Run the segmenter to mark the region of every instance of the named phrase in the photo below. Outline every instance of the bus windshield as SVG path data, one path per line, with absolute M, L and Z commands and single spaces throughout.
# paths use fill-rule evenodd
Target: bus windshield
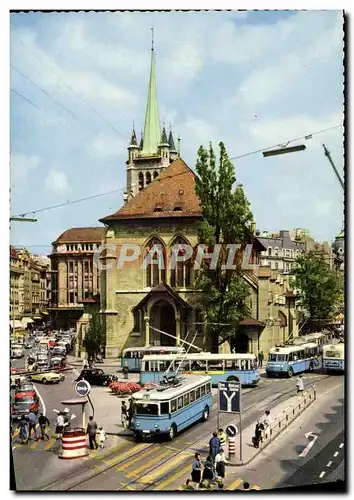
M 270 354 L 269 359 L 269 361 L 286 361 L 286 355 L 284 354 Z
M 150 415 L 157 416 L 158 414 L 158 405 L 156 404 L 152 404 L 139 403 L 135 404 L 135 413 L 139 415 Z

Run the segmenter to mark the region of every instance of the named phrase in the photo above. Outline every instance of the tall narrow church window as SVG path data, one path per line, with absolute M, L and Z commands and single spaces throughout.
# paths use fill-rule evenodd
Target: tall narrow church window
M 146 175 L 146 185 L 150 184 L 151 182 L 151 176 L 150 172 L 147 172 Z
M 191 286 L 191 258 L 188 258 L 187 249 L 188 243 L 183 237 L 178 237 L 173 241 L 170 263 L 170 282 L 172 287 L 185 288 Z
M 140 172 L 138 177 L 139 181 L 139 191 L 141 191 L 144 187 L 144 178 L 143 173 Z
M 153 176 L 153 177 L 155 180 L 158 176 L 158 172 L 156 171 L 154 171 Z
M 166 278 L 166 273 L 165 269 L 166 265 L 165 250 L 164 246 L 160 240 L 156 238 L 152 238 L 149 242 L 146 249 L 146 253 L 144 261 L 144 266 L 146 270 L 146 287 L 153 287 L 157 286 L 160 282 L 165 282 Z

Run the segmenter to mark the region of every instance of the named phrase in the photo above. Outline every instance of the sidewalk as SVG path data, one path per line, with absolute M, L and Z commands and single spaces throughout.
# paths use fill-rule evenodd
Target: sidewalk
M 270 408 L 271 426 L 263 432 L 263 441 L 260 443 L 259 448 L 255 448 L 252 442 L 252 439 L 255 433 L 255 428 L 256 422 L 242 431 L 242 457 L 240 457 L 240 437 L 236 435 L 236 451 L 235 458 L 229 458 L 228 463 L 229 466 L 243 466 L 248 464 L 277 437 L 301 414 L 316 401 L 315 389 L 311 387 L 302 395 L 295 395 L 289 399 L 273 408 Z M 264 420 L 265 414 L 258 416 L 261 423 Z

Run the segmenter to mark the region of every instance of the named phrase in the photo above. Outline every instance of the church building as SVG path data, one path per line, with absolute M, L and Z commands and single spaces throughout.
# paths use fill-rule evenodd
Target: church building
M 198 305 L 198 292 L 194 288 L 194 270 L 190 260 L 171 266 L 173 246 L 177 244 L 197 245 L 197 224 L 203 215 L 195 189 L 195 175 L 181 157 L 171 129 L 168 133 L 160 123 L 155 74 L 155 53 L 152 47 L 150 77 L 143 135 L 139 141 L 133 129 L 128 150 L 128 158 L 126 164 L 127 181 L 123 206 L 115 213 L 99 219 L 106 227 L 104 241 L 105 249 L 100 256 L 100 310 L 106 331 L 105 354 L 106 358 L 117 358 L 124 348 L 135 346 L 162 345 L 175 345 L 185 338 L 190 342 L 196 332 L 197 336 L 194 343 L 207 350 L 211 348 L 203 335 L 203 315 Z M 237 352 L 267 352 L 271 346 L 289 336 L 297 334 L 294 294 L 289 290 L 287 278 L 263 266 L 260 273 L 246 271 L 245 278 L 251 289 L 250 305 L 251 316 L 241 321 L 236 348 Z M 254 253 L 252 257 L 257 264 L 261 252 L 267 250 L 254 235 L 253 240 Z M 154 260 L 146 264 L 146 257 L 156 245 L 162 248 L 158 263 Z M 230 350 L 228 344 L 220 350 Z M 134 248 L 140 248 L 137 256 Z M 122 255 L 126 257 L 122 266 Z

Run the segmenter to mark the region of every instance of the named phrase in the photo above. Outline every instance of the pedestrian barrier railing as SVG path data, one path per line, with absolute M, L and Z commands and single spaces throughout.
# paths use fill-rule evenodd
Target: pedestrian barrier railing
M 316 400 L 316 391 L 315 386 L 313 386 L 306 391 L 302 395 L 298 396 L 298 400 L 291 405 L 279 415 L 276 417 L 274 419 L 270 426 L 265 429 L 262 433 L 262 439 L 258 446 L 262 449 L 265 448 L 271 442 L 289 425 L 307 408 Z

